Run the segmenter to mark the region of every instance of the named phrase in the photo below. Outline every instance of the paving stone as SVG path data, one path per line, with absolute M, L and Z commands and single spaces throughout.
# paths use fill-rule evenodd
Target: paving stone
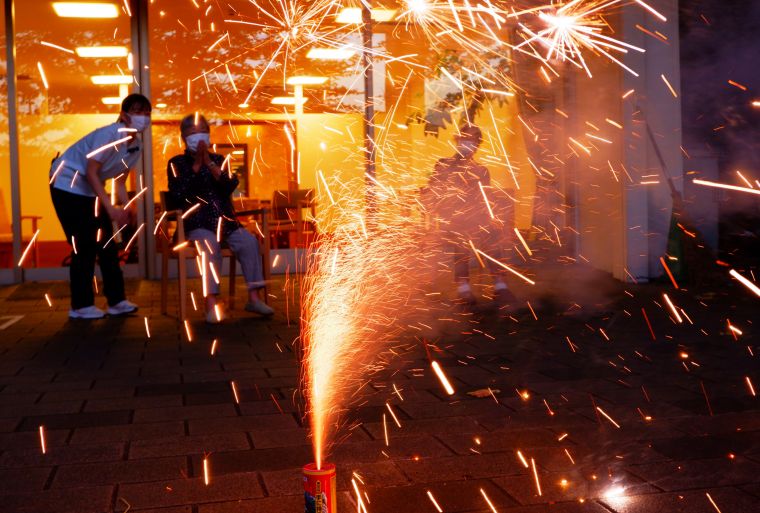
M 220 419 L 216 418 L 212 418 L 194 419 L 189 421 L 189 426 L 190 434 L 202 434 L 219 433 L 241 431 L 286 429 L 290 429 L 299 427 L 292 415 L 272 414 L 274 415 L 260 415 L 236 417 Z
M 129 458 L 134 459 L 181 455 L 192 455 L 251 449 L 246 433 L 222 433 L 224 434 L 185 436 L 175 436 L 163 438 L 153 438 L 133 441 L 129 448 Z
M 61 465 L 88 462 L 95 462 L 116 461 L 123 458 L 125 448 L 123 443 L 73 446 L 55 446 L 47 448 L 46 453 L 42 454 L 40 447 L 23 449 L 5 450 L 0 458 L 0 468 L 19 468 L 50 465 Z
M 223 475 L 216 475 L 212 473 L 209 485 L 205 485 L 202 477 L 134 484 L 126 484 L 119 487 L 119 495 L 129 502 L 134 509 L 146 508 L 156 508 L 210 502 L 216 502 L 257 498 L 263 497 L 263 492 L 256 473 L 242 473 Z
M 0 495 L 42 491 L 51 473 L 52 467 L 34 467 L 32 468 L 26 468 L 22 471 L 15 469 L 0 469 Z
M 183 401 L 182 396 L 177 395 L 173 396 L 143 397 L 131 397 L 100 399 L 87 400 L 83 411 L 90 412 L 122 410 L 131 410 L 157 408 L 182 407 Z
M 671 461 L 642 465 L 628 466 L 627 470 L 654 485 L 668 491 L 675 491 L 716 486 L 734 486 L 755 483 L 760 475 L 760 464 L 741 457 L 737 457 L 732 460 L 728 458 L 703 460 Z
M 134 411 L 134 423 L 155 422 L 162 422 L 180 419 L 217 419 L 221 417 L 232 417 L 238 415 L 233 404 L 213 404 L 197 406 L 138 409 Z
M 524 468 L 513 454 L 496 453 L 477 455 L 457 456 L 438 458 L 421 458 L 417 460 L 397 460 L 396 463 L 400 470 L 414 482 L 421 483 L 428 483 L 460 479 L 474 479 L 508 475 L 518 475 L 524 472 Z
M 25 494 L 1 495 L 0 501 L 5 511 L 16 513 L 105 513 L 111 511 L 111 501 L 114 489 L 111 485 L 95 487 L 62 489 L 54 489 Z
M 187 476 L 187 460 L 183 456 L 173 458 L 153 458 L 149 460 L 127 461 L 117 461 L 104 463 L 77 465 L 63 465 L 58 468 L 52 486 L 56 488 L 70 488 L 88 485 L 113 484 L 167 480 L 183 478 Z
M 522 475 L 494 477 L 493 481 L 521 504 L 526 505 L 577 501 L 581 500 L 588 501 L 605 497 L 611 494 L 638 495 L 658 492 L 658 489 L 625 472 L 618 472 L 611 475 L 594 474 L 576 469 L 569 470 L 565 472 L 553 472 L 537 471 L 541 492 L 539 496 L 536 481 L 531 469 L 523 469 Z
M 700 490 L 686 491 L 678 493 L 662 493 L 642 495 L 627 495 L 623 498 L 613 499 L 605 499 L 601 501 L 617 513 L 647 513 L 652 512 L 685 513 L 716 513 L 716 509 L 711 503 L 707 496 L 708 493 L 721 512 L 748 512 L 757 511 L 758 505 L 758 498 L 750 495 L 737 488 L 727 487 Z
M 272 497 L 266 498 L 235 501 L 229 501 L 214 503 L 200 504 L 198 508 L 198 513 L 290 513 L 299 512 L 304 509 L 304 498 L 302 494 L 297 496 L 279 497 Z
M 79 428 L 84 427 L 109 426 L 129 423 L 132 416 L 131 411 L 123 411 L 97 412 L 60 415 L 37 416 L 24 418 L 22 422 L 17 429 L 24 431 L 38 430 L 40 425 L 50 430 Z
M 209 456 L 209 461 L 214 470 L 214 474 L 221 475 L 245 472 L 266 471 L 300 467 L 313 460 L 311 448 L 307 446 L 239 451 L 218 452 Z M 194 475 L 198 475 L 202 470 L 203 456 L 195 456 L 192 458 Z
M 71 445 L 78 445 L 82 444 L 127 441 L 142 440 L 156 438 L 162 438 L 168 436 L 183 436 L 185 431 L 184 422 L 180 421 L 138 424 L 127 424 L 111 426 L 87 427 L 76 428 L 70 441 Z
M 488 506 L 480 492 L 481 487 L 499 512 L 517 504 L 490 481 L 484 480 L 469 480 L 467 481 L 444 481 L 433 483 L 429 485 L 417 485 L 397 487 L 362 487 L 370 497 L 372 513 L 424 512 L 436 510 L 427 494 L 429 490 L 444 512 L 458 513 L 471 511 Z M 356 505 L 347 493 L 339 504 L 339 509 L 355 511 Z

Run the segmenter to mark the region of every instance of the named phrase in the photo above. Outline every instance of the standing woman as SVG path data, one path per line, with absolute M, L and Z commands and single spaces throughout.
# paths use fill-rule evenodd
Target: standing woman
M 113 240 L 113 222 L 120 228 L 135 221 L 135 208 L 125 209 L 127 202 L 126 181 L 129 173 L 141 158 L 142 142 L 139 136 L 150 124 L 151 103 L 144 95 L 131 94 L 123 100 L 117 122 L 95 130 L 76 142 L 52 162 L 50 173 L 51 193 L 53 204 L 68 241 L 72 247 L 70 274 L 71 306 L 69 317 L 73 319 L 96 319 L 104 317 L 106 313 L 94 305 L 93 279 L 96 256 L 102 273 L 104 292 L 108 303 L 107 314 L 122 315 L 135 312 L 138 306 L 126 300 L 123 275 L 120 266 L 117 247 Z M 112 203 L 104 185 L 111 178 L 121 206 Z

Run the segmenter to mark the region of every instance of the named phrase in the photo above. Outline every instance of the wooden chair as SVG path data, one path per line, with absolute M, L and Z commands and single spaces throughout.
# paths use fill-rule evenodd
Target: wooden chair
M 167 191 L 160 191 L 162 213 L 160 219 L 161 223 L 156 229 L 160 239 L 159 244 L 161 255 L 161 312 L 166 316 L 168 308 L 168 275 L 169 259 L 177 259 L 178 275 L 179 319 L 184 321 L 187 317 L 187 259 L 198 259 L 199 255 L 193 243 L 187 240 L 185 230 L 182 210 L 172 202 L 171 197 Z M 236 257 L 230 248 L 222 246 L 222 258 L 229 258 L 229 269 L 228 310 L 234 309 L 235 299 Z M 261 219 L 257 226 L 263 240 L 268 241 L 267 213 L 265 209 L 246 211 L 248 216 L 257 216 Z M 264 265 L 265 279 L 268 283 L 269 269 L 269 243 L 260 244 Z M 267 297 L 265 285 L 265 298 Z
M 0 255 L 7 252 L 9 266 L 15 265 L 15 262 L 10 264 L 12 250 L 13 234 L 11 219 L 8 216 L 8 210 L 6 210 L 5 200 L 3 190 L 0 188 Z M 31 215 L 21 215 L 20 220 L 22 224 L 22 246 L 26 245 L 38 228 L 38 222 L 43 217 Z M 39 267 L 39 242 L 31 249 L 31 260 L 33 267 Z M 31 222 L 31 236 L 23 236 L 23 221 L 27 220 Z M 3 255 L 2 260 L 7 259 Z
M 314 189 L 300 189 L 295 191 L 279 190 L 274 192 L 271 204 L 271 213 L 270 228 L 274 248 L 280 248 L 281 242 L 279 235 L 286 234 L 288 247 L 293 248 L 305 244 L 306 235 L 311 235 L 315 233 L 313 221 L 303 220 L 303 209 L 309 209 L 313 220 L 316 216 L 315 209 L 316 208 Z

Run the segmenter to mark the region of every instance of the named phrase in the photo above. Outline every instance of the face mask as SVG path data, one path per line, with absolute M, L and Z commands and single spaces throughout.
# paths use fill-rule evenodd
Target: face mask
M 187 147 L 191 152 L 196 152 L 198 145 L 201 141 L 205 142 L 207 148 L 210 146 L 210 136 L 208 133 L 204 133 L 196 133 L 186 136 L 185 140 Z
M 147 128 L 150 124 L 150 116 L 134 114 L 130 116 L 131 124 L 130 122 L 131 127 L 140 132 Z

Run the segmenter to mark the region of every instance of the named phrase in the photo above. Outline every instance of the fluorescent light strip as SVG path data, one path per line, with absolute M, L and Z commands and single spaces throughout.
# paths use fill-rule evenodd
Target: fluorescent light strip
M 79 57 L 90 58 L 128 57 L 128 49 L 123 46 L 93 46 L 91 47 L 78 47 L 75 49 L 76 53 Z
M 356 54 L 356 50 L 345 48 L 312 48 L 307 54 L 307 59 L 318 60 L 345 60 L 349 59 Z
M 343 8 L 336 18 L 336 22 L 342 24 L 362 24 L 362 8 Z M 371 17 L 374 22 L 388 22 L 394 20 L 397 10 L 393 9 L 375 8 L 377 9 L 371 9 Z
M 328 79 L 327 77 L 309 76 L 294 76 L 287 79 L 286 83 L 289 85 L 320 85 L 325 83 Z
M 93 84 L 100 85 L 107 85 L 122 84 L 127 85 L 131 84 L 133 80 L 132 76 L 124 75 L 95 75 L 90 77 Z
M 59 17 L 70 18 L 116 18 L 119 14 L 119 9 L 117 5 L 112 3 L 94 2 L 53 2 L 53 8 L 55 12 Z

